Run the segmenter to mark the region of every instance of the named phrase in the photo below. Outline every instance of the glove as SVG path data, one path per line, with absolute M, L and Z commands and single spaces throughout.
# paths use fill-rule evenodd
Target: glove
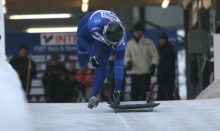
M 96 67 L 100 67 L 99 66 L 98 58 L 101 59 L 103 58 L 99 55 L 95 56 L 93 56 L 91 60 L 92 62 L 92 66 L 98 68 Z
M 150 73 L 152 76 L 155 75 L 155 71 L 156 65 L 154 64 L 152 64 L 149 70 L 150 70 Z
M 91 58 L 92 64 L 92 66 L 97 68 L 98 66 L 99 68 L 99 65 L 97 57 L 96 58 L 95 56 Z
M 132 70 L 132 65 L 131 61 L 128 61 L 127 64 L 127 68 L 128 70 Z

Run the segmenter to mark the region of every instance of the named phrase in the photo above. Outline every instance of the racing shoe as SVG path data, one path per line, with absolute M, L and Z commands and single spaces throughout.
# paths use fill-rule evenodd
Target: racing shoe
M 89 101 L 87 107 L 91 109 L 94 107 L 97 107 L 98 105 L 98 101 L 97 97 L 93 96 L 92 96 Z
M 120 103 L 120 97 L 122 92 L 120 91 L 114 91 L 113 96 L 113 100 L 115 105 L 119 105 Z

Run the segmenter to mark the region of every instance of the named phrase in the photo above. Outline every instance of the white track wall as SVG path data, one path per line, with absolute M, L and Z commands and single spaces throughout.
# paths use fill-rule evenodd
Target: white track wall
M 5 35 L 4 22 L 4 18 L 3 9 L 2 0 L 0 0 L 0 57 L 5 58 L 3 59 L 7 58 L 5 56 Z
M 215 76 L 215 81 L 220 79 L 220 50 L 219 52 L 220 46 L 220 34 L 215 34 L 214 37 L 214 76 L 215 74 L 214 78 Z

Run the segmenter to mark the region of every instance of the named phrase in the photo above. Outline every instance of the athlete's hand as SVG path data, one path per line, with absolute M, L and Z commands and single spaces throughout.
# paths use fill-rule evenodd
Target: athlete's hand
M 95 56 L 91 58 L 93 68 L 94 67 L 99 67 L 99 65 L 97 57 L 96 58 Z
M 92 66 L 97 68 L 98 66 L 99 68 L 99 64 L 98 59 L 102 59 L 103 58 L 99 55 L 95 56 L 94 55 L 91 59 L 92 63 Z

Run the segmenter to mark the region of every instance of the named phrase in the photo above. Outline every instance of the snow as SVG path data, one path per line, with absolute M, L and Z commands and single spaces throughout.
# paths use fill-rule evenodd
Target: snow
M 210 99 L 206 100 L 194 100 L 172 101 L 162 101 L 158 107 L 154 108 L 154 112 L 149 112 L 148 109 L 130 110 L 121 110 L 117 114 L 105 103 L 99 103 L 98 107 L 92 110 L 87 108 L 87 103 L 51 104 L 29 104 L 30 109 L 34 119 L 36 125 L 37 131 L 74 131 L 72 130 L 81 131 L 147 131 L 145 130 L 154 131 L 160 131 L 164 130 L 169 131 L 219 131 L 220 127 L 219 120 L 220 122 L 220 99 Z M 128 102 L 131 103 L 145 103 L 143 102 Z
M 33 123 L 33 119 L 28 110 L 29 110 L 26 102 L 24 93 L 21 87 L 21 84 L 18 78 L 17 74 L 9 64 L 4 59 L 0 58 L 0 81 L 1 79 L 0 94 L 0 131 L 35 131 Z
M 207 99 L 216 98 L 220 98 L 220 79 L 215 81 L 211 84 L 197 96 L 196 99 Z

